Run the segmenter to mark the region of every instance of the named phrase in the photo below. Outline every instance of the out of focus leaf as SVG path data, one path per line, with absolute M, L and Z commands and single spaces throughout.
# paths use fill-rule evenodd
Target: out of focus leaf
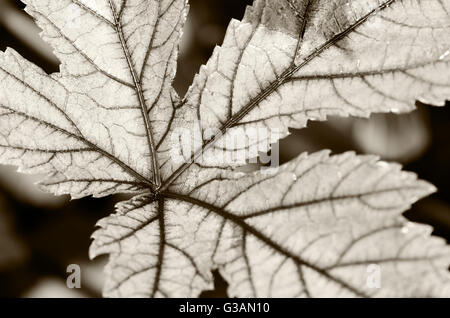
M 7 30 L 23 43 L 28 46 L 31 50 L 40 55 L 49 62 L 57 65 L 59 62 L 56 58 L 51 49 L 40 37 L 39 34 L 41 31 L 32 20 L 32 19 L 14 5 L 12 0 L 2 0 L 0 3 L 0 26 Z

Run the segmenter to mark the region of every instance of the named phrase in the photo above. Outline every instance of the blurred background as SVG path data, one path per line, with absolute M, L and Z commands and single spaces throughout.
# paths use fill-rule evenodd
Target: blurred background
M 71 201 L 66 197 L 56 197 L 42 193 L 33 184 L 40 176 L 26 176 L 16 173 L 14 167 L 0 166 L 0 297 L 100 297 L 103 280 L 102 268 L 107 260 L 103 257 L 89 262 L 88 255 L 90 236 L 97 220 L 113 212 L 114 204 L 124 198 L 118 196 L 101 199 L 86 199 Z M 450 239 L 450 122 L 450 106 L 439 108 L 418 104 L 415 112 L 403 115 L 375 115 L 368 119 L 346 119 L 332 118 L 326 122 L 311 122 L 306 130 L 292 130 L 292 135 L 280 142 L 281 162 L 289 161 L 303 151 L 313 152 L 327 148 L 338 154 L 352 149 L 361 154 L 377 154 L 384 160 L 401 162 L 406 169 L 417 173 L 419 177 L 431 182 L 439 188 L 439 192 L 417 203 L 406 215 L 409 219 L 434 226 L 436 235 Z M 191 9 L 182 44 L 175 86 L 181 96 L 186 91 L 199 67 L 207 61 L 215 45 L 221 44 L 227 26 L 231 18 L 241 19 L 246 6 L 251 4 L 252 0 L 190 0 Z M 8 47 L 14 48 L 24 57 L 40 66 L 48 73 L 57 72 L 59 63 L 50 49 L 38 36 L 39 30 L 33 22 L 22 10 L 24 4 L 15 0 L 0 0 L 0 50 L 4 51 Z M 82 274 L 81 289 L 67 289 L 66 284 L 66 269 L 69 264 L 80 264 Z M 215 290 L 203 292 L 202 297 L 226 297 L 226 282 L 215 272 Z

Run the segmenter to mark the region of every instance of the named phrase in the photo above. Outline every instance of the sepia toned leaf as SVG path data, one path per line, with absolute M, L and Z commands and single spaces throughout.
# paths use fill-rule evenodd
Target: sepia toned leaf
M 450 94 L 450 36 L 450 2 L 438 0 L 385 1 L 380 0 L 348 1 L 295 0 L 273 1 L 260 0 L 247 10 L 243 21 L 232 20 L 228 29 L 223 45 L 216 48 L 210 60 L 200 71 L 185 98 L 186 105 L 180 112 L 174 128 L 185 127 L 198 130 L 196 142 L 204 148 L 201 152 L 195 147 L 185 147 L 183 155 L 186 161 L 194 159 L 203 166 L 231 166 L 242 165 L 242 161 L 225 160 L 219 164 L 215 158 L 233 156 L 249 159 L 256 153 L 269 151 L 271 144 L 288 134 L 288 128 L 304 128 L 309 120 L 326 120 L 328 115 L 368 117 L 371 113 L 386 112 L 404 112 L 412 110 L 416 100 L 442 106 Z M 226 135 L 221 138 L 211 138 L 204 131 L 214 129 Z M 227 142 L 227 136 L 240 135 L 239 148 Z M 270 130 L 271 134 L 254 133 L 258 131 Z M 173 147 L 167 139 L 167 148 Z M 181 168 L 175 164 L 174 170 Z
M 373 113 L 412 111 L 416 100 L 441 105 L 450 97 L 450 2 L 446 0 L 285 0 L 281 1 L 255 0 L 241 21 L 231 21 L 222 47 L 217 47 L 208 63 L 202 67 L 185 97 L 180 99 L 172 87 L 182 26 L 186 18 L 188 5 L 186 0 L 83 0 L 43 1 L 27 0 L 26 10 L 43 30 L 42 37 L 51 44 L 62 63 L 60 73 L 48 75 L 10 49 L 0 55 L 0 163 L 18 165 L 21 172 L 49 174 L 40 186 L 54 194 L 69 194 L 74 198 L 132 192 L 136 197 L 118 204 L 115 213 L 99 221 L 89 256 L 109 254 L 104 295 L 115 297 L 194 297 L 213 286 L 211 271 L 218 269 L 229 284 L 229 296 L 245 297 L 450 297 L 450 250 L 443 240 L 431 236 L 430 227 L 409 223 L 401 214 L 419 199 L 435 191 L 434 187 L 394 164 L 385 163 L 372 156 L 359 156 L 353 153 L 331 156 L 328 151 L 303 155 L 282 166 L 250 173 L 232 171 L 271 149 L 271 144 L 288 135 L 288 127 L 304 128 L 309 120 L 325 120 L 329 115 L 367 117 Z
M 284 166 L 274 175 L 222 173 L 220 178 L 210 178 L 206 172 L 199 172 L 202 182 L 156 200 L 151 196 L 143 196 L 119 206 L 117 213 L 100 221 L 91 250 L 92 256 L 105 253 L 111 254 L 107 269 L 110 279 L 106 286 L 106 296 L 141 296 L 192 297 L 211 287 L 210 268 L 218 268 L 229 283 L 229 295 L 239 297 L 391 297 L 450 296 L 450 277 L 447 269 L 450 264 L 449 249 L 442 239 L 431 238 L 429 227 L 409 223 L 400 215 L 416 200 L 434 191 L 434 187 L 425 182 L 417 180 L 414 174 L 401 171 L 399 165 L 382 163 L 372 156 L 357 156 L 351 153 L 330 157 L 328 152 L 304 155 Z M 380 286 L 370 286 L 370 265 L 380 266 Z

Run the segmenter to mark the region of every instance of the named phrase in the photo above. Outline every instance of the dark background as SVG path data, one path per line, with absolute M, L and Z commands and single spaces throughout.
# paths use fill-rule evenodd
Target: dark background
M 107 258 L 89 261 L 87 255 L 91 235 L 97 220 L 113 212 L 114 203 L 124 198 L 117 196 L 101 199 L 88 198 L 71 202 L 67 197 L 56 197 L 42 193 L 32 185 L 40 178 L 21 175 L 15 172 L 15 167 L 0 166 L 0 297 L 100 297 L 103 278 L 102 270 Z M 419 110 L 407 115 L 375 115 L 368 119 L 344 119 L 332 118 L 324 123 L 312 122 L 305 130 L 292 130 L 292 135 L 280 143 L 281 162 L 285 162 L 305 151 L 313 152 L 326 148 L 331 149 L 336 153 L 353 150 L 359 153 L 374 153 L 386 160 L 398 161 L 405 165 L 405 169 L 416 172 L 420 177 L 431 182 L 439 188 L 439 192 L 417 203 L 406 215 L 411 220 L 430 224 L 435 227 L 435 234 L 450 239 L 450 156 L 449 139 L 450 109 L 417 105 Z M 191 10 L 184 34 L 175 86 L 181 96 L 186 91 L 199 67 L 207 61 L 215 45 L 221 44 L 227 26 L 231 18 L 242 19 L 246 4 L 251 4 L 251 0 L 191 0 Z M 13 47 L 26 58 L 40 66 L 48 73 L 58 72 L 58 60 L 51 54 L 51 50 L 37 35 L 39 30 L 25 13 L 19 9 L 24 7 L 18 0 L 0 0 L 0 48 Z M 66 287 L 67 267 L 71 263 L 80 264 L 82 272 L 82 289 L 72 291 Z M 203 293 L 204 297 L 226 297 L 226 284 L 216 272 L 216 290 Z

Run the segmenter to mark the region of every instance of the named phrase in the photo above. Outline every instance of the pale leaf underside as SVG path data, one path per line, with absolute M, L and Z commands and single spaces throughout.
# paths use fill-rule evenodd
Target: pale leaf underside
M 200 71 L 185 98 L 186 107 L 180 110 L 172 126 L 178 129 L 184 127 L 201 132 L 213 129 L 232 135 L 236 130 L 241 138 L 238 150 L 235 144 L 226 143 L 227 138 L 198 140 L 199 133 L 192 136 L 197 138 L 190 143 L 204 144 L 203 156 L 199 158 L 197 149 L 183 148 L 188 150 L 181 154 L 187 159 L 196 158 L 196 162 L 202 166 L 225 167 L 240 164 L 227 161 L 217 162 L 217 157 L 235 156 L 248 159 L 252 154 L 269 150 L 270 144 L 287 135 L 289 127 L 304 128 L 308 120 L 325 120 L 328 115 L 366 117 L 375 112 L 403 112 L 413 110 L 416 99 L 442 106 L 450 94 L 450 16 L 450 2 L 442 0 L 354 1 L 302 0 L 264 1 L 255 1 L 254 7 L 248 9 L 242 22 L 234 20 L 230 24 L 222 47 L 217 47 L 210 60 Z M 162 174 L 178 176 L 187 167 L 172 163 L 170 151 L 166 160 L 161 155 Z M 251 134 L 257 128 L 273 131 L 274 135 Z M 163 150 L 173 148 L 172 140 L 168 139 L 162 145 Z
M 416 200 L 434 190 L 427 182 L 417 181 L 413 174 L 400 171 L 400 167 L 379 162 L 373 157 L 359 157 L 351 153 L 332 157 L 326 151 L 309 156 L 305 155 L 282 167 L 277 174 L 268 176 L 258 174 L 241 176 L 224 172 L 219 179 L 205 170 L 199 177 L 203 181 L 187 192 L 167 193 L 156 202 L 152 195 L 144 195 L 131 202 L 119 205 L 117 213 L 100 221 L 91 250 L 91 256 L 106 253 L 110 254 L 110 262 L 107 267 L 109 278 L 105 290 L 106 296 L 162 297 L 198 296 L 199 291 L 212 288 L 210 268 L 218 268 L 230 284 L 229 296 L 248 297 L 284 297 L 425 296 L 450 296 L 450 282 L 447 268 L 450 261 L 449 249 L 443 240 L 429 237 L 429 227 L 409 224 L 400 214 Z M 381 289 L 369 288 L 367 267 L 375 263 L 381 267 Z
M 116 213 L 98 223 L 90 255 L 109 254 L 105 296 L 193 297 L 212 286 L 211 270 L 218 268 L 229 283 L 230 296 L 286 297 L 347 296 L 450 296 L 449 249 L 442 240 L 431 237 L 429 227 L 409 224 L 401 215 L 411 204 L 435 189 L 393 164 L 378 162 L 376 158 L 346 154 L 331 157 L 327 152 L 301 156 L 273 173 L 237 174 L 228 169 L 243 164 L 219 159 L 237 156 L 248 160 L 255 151 L 268 151 L 271 143 L 288 134 L 288 127 L 304 128 L 308 120 L 325 120 L 329 115 L 366 117 L 375 112 L 400 112 L 412 110 L 416 100 L 442 105 L 450 95 L 450 2 L 446 0 L 368 0 L 359 1 L 327 0 L 256 0 L 242 21 L 232 20 L 222 46 L 216 48 L 210 61 L 201 69 L 184 99 L 180 101 L 172 86 L 181 31 L 187 12 L 186 0 L 28 0 L 26 9 L 43 30 L 42 37 L 51 44 L 62 64 L 59 74 L 48 75 L 12 50 L 0 54 L 0 163 L 17 165 L 22 172 L 50 174 L 42 183 L 44 190 L 77 198 L 89 195 L 100 196 L 123 192 L 140 193 L 133 200 L 119 204 Z M 190 132 L 192 148 L 180 147 L 184 163 L 172 160 L 177 128 Z M 371 263 L 381 267 L 381 288 L 370 288 L 367 269 Z M 226 144 L 227 136 L 239 131 L 244 147 Z M 252 128 L 276 131 L 270 135 L 250 134 Z M 211 128 L 218 133 L 210 137 L 202 134 Z
M 173 112 L 177 97 L 171 86 L 175 71 L 178 41 L 186 13 L 186 1 L 145 1 L 141 0 L 119 1 L 38 1 L 28 0 L 26 10 L 32 15 L 43 30 L 42 37 L 51 44 L 62 64 L 60 73 L 49 76 L 11 50 L 1 54 L 0 65 L 1 90 L 0 119 L 0 162 L 18 165 L 25 172 L 54 174 L 43 182 L 43 187 L 57 194 L 71 194 L 74 198 L 89 195 L 102 196 L 119 192 L 134 192 L 143 187 L 155 187 L 160 182 L 155 153 L 156 146 L 163 137 L 169 123 L 167 119 Z

